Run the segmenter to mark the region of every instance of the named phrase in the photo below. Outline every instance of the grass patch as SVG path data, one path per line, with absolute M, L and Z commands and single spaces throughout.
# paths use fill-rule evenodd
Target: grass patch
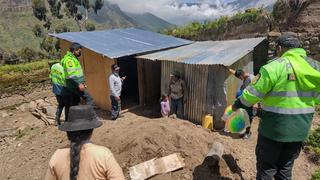
M 0 66 L 0 95 L 4 93 L 11 93 L 18 90 L 26 90 L 26 91 L 30 90 L 36 86 L 38 84 L 49 80 L 49 66 L 48 64 L 49 60 L 43 60 L 41 61 L 33 62 L 14 65 L 8 65 Z
M 18 140 L 22 139 L 24 136 L 29 135 L 36 132 L 37 129 L 38 131 L 38 128 L 34 128 L 33 127 L 29 128 L 26 128 L 22 130 L 18 130 L 15 136 L 16 138 L 14 139 Z
M 311 161 L 315 163 L 319 163 L 320 159 L 320 127 L 318 127 L 318 128 L 314 130 L 310 133 L 306 142 L 306 149 L 310 156 Z
M 312 180 L 320 180 L 320 169 L 318 169 L 312 176 Z

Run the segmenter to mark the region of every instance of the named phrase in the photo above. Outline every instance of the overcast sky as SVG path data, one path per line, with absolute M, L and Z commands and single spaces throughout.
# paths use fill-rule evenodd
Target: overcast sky
M 225 2 L 230 2 L 235 0 L 108 0 L 112 3 L 118 4 L 123 11 L 133 13 L 142 13 L 149 12 L 166 20 L 172 23 L 178 24 L 182 24 L 194 20 L 199 20 L 212 19 L 222 15 L 228 15 L 232 13 L 232 8 L 224 8 L 220 6 Z M 200 3 L 202 4 L 199 6 L 191 6 L 181 5 L 184 3 Z M 218 5 L 218 9 L 210 7 L 210 4 L 214 4 Z

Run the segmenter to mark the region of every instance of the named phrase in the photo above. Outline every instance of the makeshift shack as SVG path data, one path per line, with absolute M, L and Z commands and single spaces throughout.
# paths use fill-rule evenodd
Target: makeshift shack
M 58 34 L 49 34 L 59 39 L 61 48 L 62 56 L 67 52 L 71 43 L 75 42 L 79 43 L 84 47 L 80 61 L 83 69 L 88 90 L 93 97 L 95 103 L 100 107 L 107 110 L 111 109 L 110 97 L 108 78 L 111 73 L 111 64 L 118 63 L 121 68 L 120 73 L 121 77 L 127 75 L 127 79 L 124 84 L 122 94 L 122 102 L 123 108 L 129 108 L 138 105 L 143 105 L 147 102 L 153 102 L 158 101 L 160 94 L 160 80 L 161 67 L 160 62 L 147 62 L 143 60 L 137 61 L 134 56 L 157 51 L 182 46 L 193 42 L 186 40 L 147 31 L 131 28 L 127 29 L 118 29 L 102 31 L 82 32 L 70 32 Z
M 192 121 L 197 124 L 201 123 L 201 118 L 208 113 L 214 115 L 214 126 L 217 128 L 223 128 L 224 124 L 221 120 L 221 118 L 227 105 L 232 104 L 235 99 L 236 93 L 242 82 L 233 75 L 231 75 L 225 66 L 235 69 L 242 69 L 250 73 L 257 74 L 260 67 L 266 63 L 268 54 L 268 42 L 263 38 L 255 38 L 251 39 L 247 39 L 223 41 L 214 41 L 196 42 L 192 44 L 164 51 L 138 56 L 139 59 L 152 60 L 155 62 L 161 62 L 161 93 L 168 93 L 168 86 L 170 79 L 170 73 L 174 70 L 179 70 L 186 83 L 187 91 L 185 95 L 184 118 Z

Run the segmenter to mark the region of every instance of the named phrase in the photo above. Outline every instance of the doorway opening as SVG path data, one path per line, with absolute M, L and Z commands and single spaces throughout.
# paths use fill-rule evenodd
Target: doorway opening
M 137 64 L 136 60 L 132 57 L 125 57 L 124 58 L 120 58 L 117 62 L 120 67 L 120 77 L 122 77 L 126 76 L 126 79 L 122 87 L 121 98 L 121 108 L 123 109 L 127 109 L 134 106 L 139 105 L 139 98 L 138 79 L 137 68 Z

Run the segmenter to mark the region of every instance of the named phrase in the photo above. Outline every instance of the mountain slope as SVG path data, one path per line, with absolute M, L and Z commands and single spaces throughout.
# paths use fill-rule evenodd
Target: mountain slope
M 150 13 L 138 14 L 136 14 L 128 13 L 128 16 L 133 20 L 134 24 L 138 25 L 138 28 L 140 28 L 157 32 L 162 30 L 165 29 L 173 27 L 174 25 Z
M 166 21 L 150 13 L 139 14 L 127 13 L 123 12 L 119 7 L 118 5 L 105 2 L 104 6 L 99 12 L 98 10 L 98 14 L 90 13 L 90 18 L 94 20 L 99 23 L 104 24 L 106 28 L 123 27 L 135 27 L 140 28 L 146 30 L 155 31 L 159 31 L 173 26 L 173 25 Z
M 100 24 L 101 24 L 102 27 L 107 28 L 115 28 L 130 27 L 134 27 L 136 26 L 128 16 L 116 5 L 110 4 L 106 2 L 105 3 L 102 9 L 99 10 L 97 14 L 96 14 L 92 12 L 90 13 L 89 18 Z
M 25 47 L 29 47 L 38 51 L 40 51 L 40 45 L 41 38 L 36 38 L 31 29 L 37 24 L 43 24 L 39 20 L 34 17 L 31 9 L 28 8 L 19 12 L 9 12 L 2 9 L 4 7 L 0 7 L 0 48 L 8 50 L 17 51 Z M 171 26 L 171 24 L 149 13 L 141 15 L 137 15 L 131 14 L 131 17 L 125 13 L 116 5 L 105 2 L 104 7 L 97 13 L 99 14 L 90 13 L 89 17 L 89 21 L 95 25 L 97 30 L 109 29 L 116 28 L 120 28 L 135 27 L 147 30 L 158 31 Z M 59 20 L 53 23 L 54 25 L 59 24 L 67 24 L 71 31 L 78 31 L 78 28 L 74 20 L 66 18 L 66 15 L 63 20 Z M 5 5 L 1 3 L 1 0 L 0 1 L 0 5 Z

